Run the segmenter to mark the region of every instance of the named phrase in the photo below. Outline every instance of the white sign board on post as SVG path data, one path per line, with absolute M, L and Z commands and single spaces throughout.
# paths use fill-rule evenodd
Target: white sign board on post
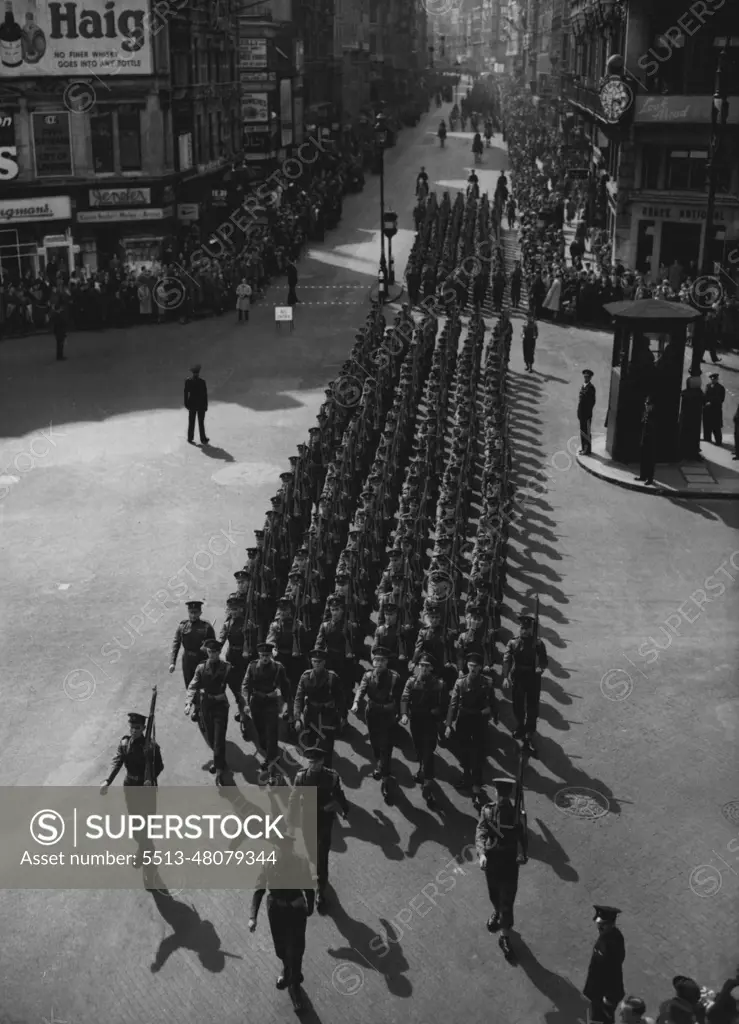
M 280 329 L 283 323 L 288 323 L 292 332 L 294 326 L 293 315 L 293 308 L 290 306 L 275 306 L 275 323 L 278 329 Z

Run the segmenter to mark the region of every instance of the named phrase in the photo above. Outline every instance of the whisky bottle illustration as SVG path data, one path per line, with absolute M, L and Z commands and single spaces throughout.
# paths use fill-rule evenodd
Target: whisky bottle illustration
M 22 42 L 24 59 L 27 63 L 32 64 L 38 63 L 44 55 L 46 50 L 46 40 L 44 32 L 40 29 L 36 23 L 32 12 L 28 11 L 24 28 Z
M 5 16 L 0 28 L 0 63 L 3 67 L 14 68 L 20 67 L 23 62 L 22 29 L 14 19 L 12 0 L 5 0 Z

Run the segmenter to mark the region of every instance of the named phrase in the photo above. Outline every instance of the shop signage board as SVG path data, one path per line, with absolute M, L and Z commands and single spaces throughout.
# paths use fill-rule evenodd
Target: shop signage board
M 174 212 L 173 208 L 171 206 L 162 208 L 120 209 L 102 209 L 78 212 L 76 220 L 80 223 L 113 223 L 139 221 L 160 221 L 172 216 Z
M 661 203 L 653 204 L 645 204 L 638 206 L 638 213 L 641 218 L 676 221 L 686 223 L 698 223 L 706 219 L 706 207 L 692 207 Z M 739 210 L 724 211 L 715 207 L 713 214 L 714 222 L 722 224 L 733 223 L 739 220 Z
M 51 197 L 35 197 L 27 199 L 20 199 L 0 200 L 0 226 L 6 226 L 10 224 L 55 220 L 70 220 L 72 215 L 70 196 L 53 196 Z
M 13 114 L 0 108 L 0 183 L 13 180 L 19 176 L 19 166 L 17 160 L 17 150 L 15 133 L 14 118 Z
M 269 121 L 269 110 L 268 95 L 265 93 L 243 93 L 241 100 L 242 119 L 246 122 L 265 123 Z
M 50 177 L 71 176 L 73 172 L 70 114 L 66 111 L 44 113 L 34 112 L 32 115 L 33 139 L 36 173 L 36 177 Z
M 238 63 L 239 69 L 258 69 L 267 67 L 267 40 L 263 38 L 240 38 L 238 45 Z
M 91 207 L 145 206 L 151 204 L 151 188 L 113 188 L 111 189 L 95 189 L 89 191 L 89 203 Z
M 0 81 L 13 78 L 82 76 L 99 77 L 126 75 L 144 76 L 153 74 L 151 44 L 156 19 L 152 18 L 149 0 L 136 0 L 116 5 L 107 0 L 69 0 L 34 4 L 32 9 L 26 12 L 28 5 L 20 0 L 10 0 L 10 8 L 5 4 L 4 30 L 0 35 Z

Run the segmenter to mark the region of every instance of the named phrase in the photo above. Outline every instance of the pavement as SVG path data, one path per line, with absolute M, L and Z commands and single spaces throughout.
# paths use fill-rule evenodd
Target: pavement
M 586 1019 L 581 990 L 595 936 L 591 903 L 621 906 L 627 989 L 644 997 L 652 1012 L 679 972 L 718 988 L 735 962 L 739 862 L 736 858 L 738 725 L 736 621 L 739 607 L 739 513 L 736 504 L 706 498 L 654 500 L 591 476 L 578 465 L 575 409 L 582 366 L 592 366 L 602 412 L 612 344 L 607 334 L 543 323 L 533 375 L 524 373 L 518 336 L 513 347 L 510 378 L 516 498 L 500 649 L 515 628 L 515 614 L 534 592 L 541 598 L 541 634 L 551 657 L 543 688 L 540 753 L 526 774 L 531 860 L 521 874 L 514 939 L 521 966 L 508 966 L 484 926 L 489 910 L 483 881 L 469 854 L 476 821 L 469 804 L 452 786 L 457 773 L 449 750 L 439 753 L 441 813 L 429 813 L 412 781 L 407 749 L 396 757 L 402 800 L 388 809 L 369 778 L 363 728 L 337 744 L 337 763 L 353 808 L 349 824 L 337 824 L 331 870 L 334 893 L 328 916 L 310 918 L 304 971 L 310 1024 L 430 1024 L 441 1020 L 510 1024 L 575 1024 Z M 379 186 L 371 176 L 363 193 L 348 198 L 341 226 L 302 258 L 294 331 L 275 328 L 273 309 L 285 297 L 278 287 L 238 326 L 235 314 L 197 323 L 71 335 L 68 362 L 56 364 L 50 337 L 6 342 L 0 348 L 3 400 L 0 410 L 0 527 L 4 560 L 0 609 L 6 629 L 5 705 L 0 724 L 0 785 L 99 785 L 132 708 L 146 710 L 151 684 L 160 685 L 159 736 L 168 785 L 213 785 L 202 769 L 203 741 L 182 712 L 182 682 L 166 673 L 169 645 L 187 595 L 206 598 L 205 617 L 222 622 L 223 604 L 288 459 L 313 423 L 327 385 L 348 353 L 366 309 L 339 303 L 375 283 L 379 248 Z M 277 968 L 264 914 L 255 935 L 248 934 L 249 893 L 211 890 L 178 893 L 167 900 L 133 887 L 130 891 L 4 890 L 0 894 L 4 941 L 0 960 L 0 1024 L 235 1024 L 293 1019 L 287 995 L 273 989 Z M 432 134 L 440 115 L 435 109 L 388 152 L 386 198 L 400 216 L 395 265 L 402 269 L 411 245 L 414 184 L 421 163 L 435 182 L 465 181 L 472 139 L 452 137 L 441 152 Z M 189 366 L 197 358 L 210 388 L 209 447 L 187 446 L 181 388 Z M 228 753 L 239 786 L 255 778 L 254 760 L 233 728 Z M 491 738 L 490 777 L 516 764 L 508 727 Z M 502 148 L 485 152 L 483 169 L 496 172 L 507 163 Z

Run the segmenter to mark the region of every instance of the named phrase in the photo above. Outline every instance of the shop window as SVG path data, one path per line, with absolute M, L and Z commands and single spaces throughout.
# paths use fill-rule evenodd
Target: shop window
M 120 106 L 117 111 L 120 164 L 121 171 L 138 171 L 142 170 L 141 147 L 141 114 L 139 108 Z
M 113 112 L 98 111 L 90 115 L 90 121 L 92 144 L 93 167 L 96 174 L 115 173 L 114 134 Z
M 643 146 L 642 151 L 641 180 L 641 188 L 653 190 L 659 188 L 659 184 L 660 172 L 663 148 L 661 146 L 648 144 Z

